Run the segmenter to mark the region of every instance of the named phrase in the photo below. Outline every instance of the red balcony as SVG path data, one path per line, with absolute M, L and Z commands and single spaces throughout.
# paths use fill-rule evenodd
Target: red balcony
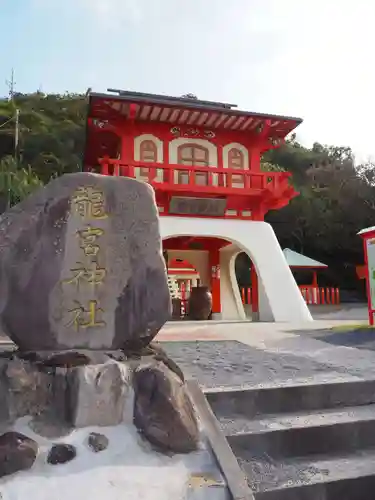
M 290 184 L 290 172 L 253 172 L 246 170 L 235 170 L 223 168 L 169 164 L 135 162 L 128 164 L 116 159 L 103 158 L 99 161 L 101 175 L 124 176 L 148 182 L 154 189 L 159 207 L 163 207 L 162 214 L 169 214 L 168 205 L 172 197 L 210 198 L 226 200 L 226 212 L 235 211 L 234 217 L 242 216 L 242 212 L 255 212 L 261 206 L 264 213 L 272 209 L 280 208 L 288 203 L 290 199 L 298 195 Z M 253 218 L 249 213 L 245 218 Z

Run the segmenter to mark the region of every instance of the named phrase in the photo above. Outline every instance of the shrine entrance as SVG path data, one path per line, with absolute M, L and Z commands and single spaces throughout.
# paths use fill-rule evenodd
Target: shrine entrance
M 253 320 L 266 321 L 283 321 L 292 322 L 311 321 L 312 318 L 278 242 L 270 225 L 264 222 L 253 221 L 227 220 L 216 218 L 175 217 L 163 216 L 160 220 L 160 230 L 163 241 L 163 249 L 167 255 L 168 265 L 174 258 L 188 261 L 199 274 L 199 283 L 201 287 L 206 287 L 212 292 L 212 319 L 235 320 L 248 320 L 236 278 L 235 265 L 236 257 L 244 251 L 249 256 L 253 264 L 251 273 L 252 305 L 257 304 L 258 311 L 253 314 Z
M 189 299 L 192 290 L 200 285 L 201 281 L 199 273 L 189 261 L 185 259 L 177 257 L 173 257 L 165 251 L 165 256 L 167 256 L 167 264 L 168 284 L 172 301 L 172 319 L 176 320 L 181 319 L 187 319 L 189 314 Z M 176 252 L 172 251 L 172 255 Z
M 168 280 L 173 306 L 173 319 L 191 319 L 197 315 L 192 311 L 189 310 L 189 302 L 191 294 L 202 293 L 206 290 L 212 293 L 212 306 L 206 316 L 199 319 L 207 319 L 211 318 L 213 312 L 220 311 L 220 286 L 215 282 L 216 274 L 216 267 L 213 265 L 216 254 L 221 246 L 228 243 L 219 239 L 209 238 L 199 238 L 191 236 L 164 239 L 163 244 L 164 257 L 167 265 Z M 201 300 L 208 300 L 205 296 Z M 220 267 L 218 262 L 215 266 Z M 197 292 L 197 288 L 202 289 Z
M 187 320 L 192 319 L 197 319 L 195 312 L 189 310 L 189 300 L 192 293 L 200 292 L 202 301 L 206 300 L 204 289 L 212 293 L 212 306 L 207 316 L 199 319 L 230 319 L 238 318 L 245 320 L 258 319 L 258 281 L 255 266 L 248 269 L 253 285 L 251 289 L 250 312 L 242 299 L 237 279 L 235 266 L 237 255 L 243 252 L 231 242 L 222 238 L 189 236 L 166 238 L 163 242 L 163 251 L 167 267 L 168 281 L 173 307 L 172 316 L 174 320 L 181 319 Z M 198 292 L 197 288 L 202 288 Z

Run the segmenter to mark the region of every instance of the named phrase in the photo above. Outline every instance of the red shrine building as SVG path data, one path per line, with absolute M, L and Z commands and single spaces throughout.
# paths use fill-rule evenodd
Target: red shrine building
M 253 319 L 265 321 L 311 321 L 311 316 L 290 270 L 272 227 L 263 221 L 267 211 L 283 208 L 297 194 L 290 183 L 290 174 L 286 172 L 262 172 L 261 167 L 261 154 L 284 143 L 285 137 L 301 123 L 302 119 L 240 111 L 235 105 L 199 100 L 193 96 L 173 97 L 109 89 L 107 94 L 89 93 L 86 140 L 83 165 L 85 170 L 107 175 L 132 177 L 148 183 L 153 187 L 160 216 L 160 229 L 168 265 L 188 261 L 200 286 L 207 286 L 212 294 L 212 318 L 245 319 L 245 312 L 235 273 L 235 259 L 240 252 L 246 252 L 252 260 L 251 270 Z

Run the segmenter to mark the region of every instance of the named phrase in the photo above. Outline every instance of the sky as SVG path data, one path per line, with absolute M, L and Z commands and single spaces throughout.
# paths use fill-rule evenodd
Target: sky
M 95 92 L 113 88 L 174 95 L 193 93 L 202 99 L 233 103 L 243 110 L 302 117 L 304 122 L 297 130 L 297 138 L 308 147 L 315 142 L 353 147 L 358 162 L 375 157 L 375 2 L 370 0 L 0 0 L 0 95 L 6 95 L 12 67 L 15 72 L 16 91 L 31 92 L 39 89 L 45 92 L 85 92 L 90 86 Z

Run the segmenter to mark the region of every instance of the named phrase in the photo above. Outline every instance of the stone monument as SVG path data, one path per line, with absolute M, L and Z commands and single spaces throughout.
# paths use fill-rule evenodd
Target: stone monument
M 80 460 L 80 453 L 95 461 L 116 446 L 116 460 L 107 458 L 106 465 L 118 466 L 119 456 L 136 460 L 127 450 L 125 429 L 137 428 L 139 445 L 155 455 L 194 452 L 200 445 L 200 435 L 193 405 L 186 391 L 181 371 L 152 340 L 170 316 L 170 299 L 159 231 L 157 210 L 152 187 L 132 179 L 77 173 L 57 178 L 0 217 L 0 319 L 2 329 L 16 345 L 15 350 L 1 353 L 0 362 L 0 482 L 0 493 L 12 492 L 11 498 L 23 498 L 18 489 L 21 475 L 35 471 L 50 478 L 51 472 L 45 472 L 46 467 L 63 467 Z M 39 490 L 37 498 L 45 498 Z M 111 498 L 106 489 L 106 498 Z

